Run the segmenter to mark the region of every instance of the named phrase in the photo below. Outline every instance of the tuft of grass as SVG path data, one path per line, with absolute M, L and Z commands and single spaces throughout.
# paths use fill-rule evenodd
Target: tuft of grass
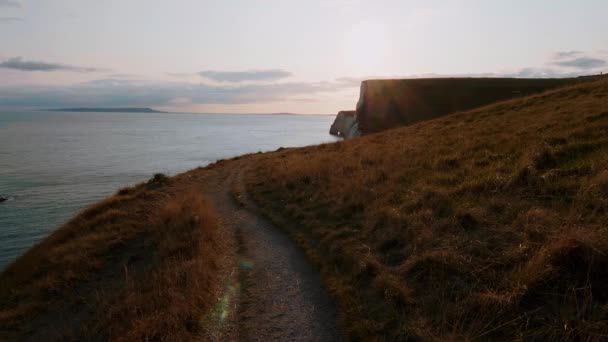
M 198 193 L 190 192 L 164 204 L 153 221 L 153 235 L 154 265 L 146 273 L 133 277 L 129 273 L 129 269 L 125 266 L 125 285 L 120 291 L 105 295 L 97 310 L 97 316 L 85 329 L 83 336 L 87 337 L 104 336 L 104 339 L 120 341 L 147 340 L 192 340 L 206 335 L 216 322 L 210 321 L 209 316 L 216 301 L 217 275 L 219 271 L 218 255 L 222 253 L 215 210 Z
M 113 340 L 120 341 L 143 340 L 195 340 L 221 336 L 221 324 L 212 314 L 224 285 L 221 276 L 228 248 L 225 233 L 220 229 L 214 209 L 202 195 L 199 188 L 158 174 L 146 183 L 119 190 L 117 194 L 86 209 L 10 265 L 0 276 L 0 339 L 13 340 L 29 339 L 38 340 Z
M 608 289 L 605 284 L 608 252 L 608 122 L 606 113 L 608 79 L 603 79 L 508 101 L 343 142 L 249 156 L 251 167 L 244 177 L 248 193 L 265 215 L 292 234 L 321 269 L 330 290 L 338 301 L 344 326 L 352 340 L 563 340 L 598 340 L 608 335 Z
M 151 187 L 157 186 L 161 186 L 167 184 L 169 181 L 169 177 L 161 173 L 156 173 L 146 184 Z

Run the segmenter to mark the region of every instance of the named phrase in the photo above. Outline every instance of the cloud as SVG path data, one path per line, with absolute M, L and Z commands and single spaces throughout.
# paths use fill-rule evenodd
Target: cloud
M 574 71 L 570 69 L 566 70 L 552 67 L 526 67 L 509 71 L 497 72 L 475 73 L 463 73 L 441 74 L 435 73 L 381 76 L 373 75 L 362 77 L 344 77 L 336 78 L 335 82 L 344 86 L 359 87 L 360 83 L 365 80 L 388 79 L 410 79 L 433 78 L 557 78 L 574 77 L 591 74 L 591 72 Z
M 577 69 L 583 71 L 591 71 L 606 66 L 608 63 L 608 56 L 607 52 L 597 51 L 594 53 L 588 53 L 581 51 L 573 50 L 571 51 L 561 51 L 555 53 L 549 63 L 550 65 L 568 69 Z
M 504 77 L 527 78 L 555 78 L 574 77 L 586 75 L 599 74 L 602 67 L 608 66 L 608 51 L 597 51 L 592 53 L 573 50 L 556 52 L 547 59 L 543 66 L 537 66 L 525 67 L 518 69 L 499 72 L 471 73 L 436 74 L 434 73 L 407 75 L 375 76 L 359 77 L 342 77 L 335 80 L 337 83 L 355 85 L 366 79 L 384 79 L 423 78 L 469 77 Z
M 5 7 L 20 8 L 21 6 L 21 5 L 18 1 L 12 0 L 0 0 L 0 7 Z
M 569 58 L 577 56 L 582 54 L 582 52 L 580 51 L 573 50 L 569 51 L 560 51 L 555 53 L 553 57 L 555 59 Z
M 0 17 L 0 23 L 10 23 L 19 22 L 23 22 L 23 19 L 18 17 Z
M 353 93 L 353 105 L 356 100 L 356 92 L 362 80 L 369 79 L 404 78 L 471 77 L 518 77 L 527 78 L 546 77 L 550 78 L 569 77 L 599 73 L 597 66 L 605 66 L 608 53 L 596 52 L 592 54 L 575 51 L 564 51 L 549 57 L 544 65 L 499 72 L 481 73 L 428 74 L 406 75 L 369 75 L 365 77 L 342 77 L 329 81 L 310 82 L 276 81 L 292 74 L 281 70 L 230 72 L 207 71 L 205 78 L 199 84 L 187 80 L 191 77 L 199 77 L 197 73 L 171 74 L 175 81 L 150 81 L 136 75 L 108 73 L 109 77 L 77 84 L 60 86 L 10 85 L 0 86 L 0 103 L 4 106 L 13 107 L 48 108 L 58 107 L 135 106 L 149 107 L 156 106 L 176 107 L 194 105 L 231 105 L 268 103 L 284 101 L 292 101 L 299 102 Z M 19 58 L 13 58 L 0 64 L 1 67 L 30 71 L 68 70 L 73 71 L 98 70 L 57 64 L 25 61 Z M 588 61 L 584 59 L 596 59 L 604 62 Z
M 141 75 L 126 73 L 115 73 L 107 75 L 107 78 L 114 79 L 141 79 L 142 77 Z
M 215 85 L 203 83 L 196 84 L 184 82 L 160 82 L 106 78 L 68 86 L 0 86 L 0 103 L 6 106 L 23 107 L 36 107 L 43 108 L 81 106 L 170 106 L 182 103 L 195 104 L 247 104 L 289 100 L 296 98 L 313 98 L 322 93 L 330 93 L 351 87 L 335 82 L 289 82 L 266 84 L 247 84 Z
M 286 78 L 292 76 L 292 73 L 279 69 L 271 69 L 267 70 L 234 71 L 214 71 L 212 70 L 199 72 L 199 75 L 208 79 L 219 82 L 230 82 L 235 83 L 247 81 L 274 81 Z
M 90 68 L 67 65 L 54 63 L 50 63 L 37 61 L 29 61 L 25 60 L 21 57 L 15 57 L 6 60 L 0 63 L 0 68 L 31 72 L 36 71 L 46 72 L 57 71 L 90 72 L 103 71 L 102 69 Z
M 193 73 L 177 73 L 167 72 L 166 75 L 172 77 L 181 78 L 192 77 L 197 75 L 199 74 Z
M 566 60 L 556 61 L 555 64 L 562 67 L 567 67 L 579 69 L 584 70 L 594 69 L 605 66 L 607 64 L 606 60 L 598 58 L 588 57 L 580 57 L 578 58 L 570 59 Z

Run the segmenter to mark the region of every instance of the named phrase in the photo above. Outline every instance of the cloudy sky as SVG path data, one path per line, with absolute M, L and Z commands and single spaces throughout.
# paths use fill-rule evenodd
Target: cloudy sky
M 458 76 L 558 77 L 608 72 L 608 0 L 511 0 L 507 1 L 331 0 L 320 1 L 260 0 L 103 0 L 0 0 L 0 108 L 42 108 L 88 106 L 143 106 L 175 111 L 252 113 L 283 112 L 330 114 L 342 109 L 354 109 L 360 80 L 368 78 Z

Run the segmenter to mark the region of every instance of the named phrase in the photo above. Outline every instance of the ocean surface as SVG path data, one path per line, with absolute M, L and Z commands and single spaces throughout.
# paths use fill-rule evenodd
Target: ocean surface
M 335 141 L 327 132 L 334 117 L 326 116 L 202 114 L 84 113 L 50 112 L 0 112 L 0 196 L 10 199 L 0 204 L 0 271 L 9 263 L 85 207 L 112 194 L 121 187 L 145 181 L 155 173 L 161 172 L 170 175 L 208 164 L 216 160 L 253 152 L 274 150 L 280 147 L 303 146 Z

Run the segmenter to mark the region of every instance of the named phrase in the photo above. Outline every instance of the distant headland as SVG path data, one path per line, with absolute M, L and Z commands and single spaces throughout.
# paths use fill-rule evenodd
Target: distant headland
M 96 108 L 92 107 L 90 108 L 68 108 L 52 109 L 48 109 L 48 111 L 74 112 L 109 112 L 132 113 L 165 113 L 167 112 L 155 110 L 151 108 L 140 108 L 136 107 L 122 108 Z

